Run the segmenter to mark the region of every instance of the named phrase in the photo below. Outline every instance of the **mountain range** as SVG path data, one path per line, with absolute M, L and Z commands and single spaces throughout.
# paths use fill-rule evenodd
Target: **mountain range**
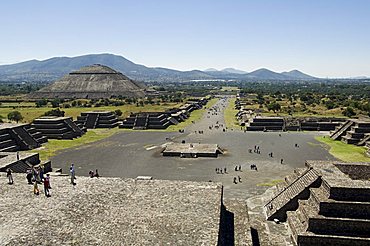
M 49 82 L 58 79 L 72 71 L 77 70 L 84 66 L 95 64 L 100 64 L 108 66 L 118 71 L 135 80 L 148 82 L 153 81 L 169 82 L 178 81 L 203 80 L 295 80 L 312 80 L 317 78 L 311 76 L 295 70 L 289 72 L 277 73 L 264 68 L 253 71 L 248 73 L 243 71 L 232 68 L 226 68 L 220 71 L 215 69 L 183 71 L 158 67 L 147 67 L 143 65 L 137 64 L 121 56 L 110 54 L 91 54 L 87 55 L 72 57 L 56 57 L 41 61 L 37 60 L 31 60 L 19 63 L 8 65 L 0 65 L 0 81 L 9 82 L 18 82 L 22 81 L 37 82 Z

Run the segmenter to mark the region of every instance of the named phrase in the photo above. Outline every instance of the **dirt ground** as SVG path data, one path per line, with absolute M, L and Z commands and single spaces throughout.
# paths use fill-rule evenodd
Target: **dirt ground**
M 281 180 L 295 168 L 304 167 L 305 160 L 335 160 L 321 144 L 314 139 L 316 135 L 325 133 L 311 132 L 244 132 L 240 130 L 223 130 L 224 126 L 223 112 L 229 100 L 223 98 L 218 101 L 213 108 L 206 113 L 202 119 L 186 128 L 184 133 L 173 133 L 157 131 L 123 131 L 103 140 L 77 148 L 66 150 L 52 158 L 53 167 L 61 167 L 66 174 L 71 163 L 75 164 L 77 171 L 76 175 L 87 176 L 89 171 L 98 169 L 101 176 L 133 178 L 143 175 L 157 179 L 200 181 L 212 181 L 221 182 L 224 186 L 224 194 L 226 198 L 246 199 L 252 196 L 262 194 L 268 187 L 266 183 L 270 183 L 275 180 Z M 175 157 L 162 157 L 161 151 L 166 143 L 173 142 L 179 142 L 183 141 L 217 144 L 226 152 L 217 158 L 194 158 L 190 159 Z M 217 174 L 215 168 L 227 169 L 227 174 Z M 253 149 L 256 144 L 260 147 L 260 154 L 254 153 Z M 257 165 L 258 171 L 250 170 L 251 163 Z M 236 165 L 241 165 L 243 171 L 234 171 Z M 233 183 L 235 176 L 238 180 L 239 175 L 242 182 Z M 271 151 L 274 157 L 268 156 Z M 214 127 L 218 125 L 218 130 Z M 203 134 L 198 133 L 203 130 Z M 252 153 L 248 153 L 251 148 Z M 280 163 L 283 158 L 283 164 Z

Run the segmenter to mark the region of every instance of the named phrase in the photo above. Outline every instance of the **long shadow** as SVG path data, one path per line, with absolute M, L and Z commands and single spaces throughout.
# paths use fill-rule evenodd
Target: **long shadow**
M 251 227 L 252 244 L 254 246 L 260 246 L 259 236 L 258 233 L 257 229 Z
M 218 241 L 218 246 L 233 246 L 235 241 L 234 234 L 234 213 L 231 212 L 227 210 L 225 206 L 222 204 L 221 206 L 220 223 Z

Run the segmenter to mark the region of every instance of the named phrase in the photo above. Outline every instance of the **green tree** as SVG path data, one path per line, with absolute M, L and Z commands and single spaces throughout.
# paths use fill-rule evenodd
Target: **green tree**
M 355 113 L 353 108 L 349 107 L 348 107 L 342 111 L 342 113 L 344 116 L 351 117 L 357 114 Z
M 63 117 L 65 115 L 65 111 L 61 111 L 58 107 L 57 109 L 55 109 L 48 111 L 43 114 L 46 116 L 54 116 Z
M 55 99 L 51 101 L 52 107 L 55 108 L 59 107 L 60 101 L 59 99 Z
M 118 109 L 114 111 L 117 116 L 121 116 L 122 115 L 122 111 L 119 109 Z
M 37 108 L 38 106 L 38 108 L 41 107 L 46 106 L 48 102 L 46 99 L 43 99 L 39 100 L 35 102 Z
M 23 117 L 19 111 L 13 111 L 8 114 L 8 119 L 12 121 L 16 121 L 17 123 L 23 119 Z

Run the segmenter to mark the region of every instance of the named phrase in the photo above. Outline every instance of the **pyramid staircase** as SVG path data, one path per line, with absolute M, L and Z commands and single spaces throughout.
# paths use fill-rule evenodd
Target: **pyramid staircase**
M 313 169 L 309 168 L 292 181 L 285 187 L 281 190 L 264 206 L 268 220 L 278 219 L 281 221 L 286 221 L 286 212 L 289 210 L 295 210 L 297 206 L 298 199 L 300 199 L 307 196 L 309 187 L 315 186 L 320 181 L 320 177 L 318 173 Z
M 338 127 L 334 131 L 330 136 L 331 139 L 336 140 L 340 140 L 342 136 L 344 136 L 347 131 L 356 123 L 350 119 L 343 124 Z
M 364 201 L 353 201 L 341 200 L 339 196 L 335 199 L 331 199 L 330 188 L 323 183 L 319 188 L 309 188 L 310 195 L 308 200 L 299 200 L 297 210 L 287 212 L 288 216 L 288 223 L 291 231 L 293 242 L 297 245 L 303 246 L 314 245 L 358 245 L 362 246 L 366 245 L 370 245 L 370 200 Z
M 149 115 L 144 115 L 146 116 L 137 116 L 135 122 L 134 126 L 133 127 L 134 130 L 143 130 L 147 128 L 149 117 Z
M 99 114 L 88 114 L 84 126 L 89 129 L 94 129 L 96 127 L 99 116 Z
M 47 137 L 43 135 L 42 134 L 42 133 L 36 130 L 37 129 L 30 125 L 26 125 L 28 126 L 25 126 L 25 130 L 37 141 L 40 145 L 48 141 Z

